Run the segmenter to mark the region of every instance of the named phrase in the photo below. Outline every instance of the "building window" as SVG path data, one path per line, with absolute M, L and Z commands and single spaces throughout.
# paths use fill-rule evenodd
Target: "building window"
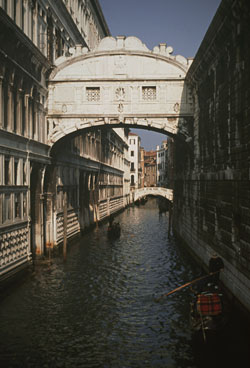
M 132 149 L 130 156 L 131 154 L 131 157 L 134 157 L 134 151 Z
M 23 217 L 27 217 L 27 193 L 23 193 Z
M 23 31 L 24 25 L 24 15 L 25 13 L 23 1 L 21 3 L 21 7 L 20 11 L 21 10 L 20 23 L 20 27 Z
M 0 122 L 0 126 L 4 127 L 4 117 L 5 103 L 4 86 L 4 82 L 3 80 L 1 84 L 1 81 L 0 84 L 1 94 L 0 92 L 1 98 L 0 105 L 1 105 Z
M 53 24 L 52 17 L 48 17 L 47 26 L 47 55 L 48 59 L 52 64 L 53 62 L 54 54 L 53 56 L 54 50 L 54 43 L 53 28 Z
M 3 86 L 3 101 L 2 105 L 3 111 L 3 126 L 6 130 L 8 127 L 8 109 L 9 99 L 8 88 L 7 83 L 4 83 Z
M 146 101 L 151 101 L 156 100 L 156 87 L 154 86 L 152 87 L 142 87 L 142 99 Z
M 86 90 L 86 95 L 87 101 L 100 101 L 100 88 L 98 87 L 87 87 Z
M 63 42 L 60 30 L 58 29 L 56 29 L 55 34 L 55 55 L 56 53 L 55 57 L 57 58 L 63 55 Z
M 5 185 L 10 185 L 11 183 L 11 166 L 10 157 L 8 156 L 5 157 L 4 166 L 4 181 Z
M 15 219 L 17 218 L 21 218 L 21 194 L 19 193 L 15 193 Z
M 11 219 L 11 195 L 9 194 L 5 194 L 4 196 L 3 213 L 3 222 L 10 221 Z
M 13 129 L 16 134 L 17 131 L 17 103 L 18 105 L 17 96 L 17 92 L 15 88 L 12 95 L 13 97 L 13 104 L 12 102 L 13 110 Z
M 34 37 L 34 9 L 32 4 L 30 15 L 30 37 L 33 42 L 35 40 L 33 39 Z
M 14 184 L 17 185 L 20 183 L 19 180 L 20 179 L 19 176 L 19 164 L 18 160 L 15 160 L 14 163 Z
M 13 3 L 13 19 L 16 24 L 17 21 L 17 0 L 14 0 Z
M 135 162 L 131 162 L 131 171 L 134 171 L 135 170 L 134 163 Z
M 2 219 L 3 213 L 3 194 L 0 194 L 0 224 L 4 223 L 3 222 L 3 217 Z
M 135 185 L 134 176 L 135 175 L 131 175 L 131 186 L 134 186 Z
M 25 113 L 26 115 L 25 110 L 25 97 L 23 92 L 21 95 L 21 103 L 20 108 L 21 106 L 21 112 L 20 116 L 21 120 L 21 134 L 24 135 L 25 135 L 25 118 L 26 120 Z
M 7 13 L 8 8 L 7 10 L 7 6 L 8 0 L 3 0 L 3 8 Z

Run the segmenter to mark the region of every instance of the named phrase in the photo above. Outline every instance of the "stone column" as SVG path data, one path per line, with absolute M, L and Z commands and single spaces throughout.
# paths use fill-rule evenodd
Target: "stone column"
M 53 210 L 54 204 L 54 198 L 53 193 L 46 192 L 48 193 L 44 193 L 44 213 L 45 227 L 44 225 L 45 231 L 45 236 L 44 234 L 45 241 L 45 245 L 46 249 L 53 248 L 56 242 L 56 240 L 54 234 L 54 229 L 56 225 L 54 222 Z

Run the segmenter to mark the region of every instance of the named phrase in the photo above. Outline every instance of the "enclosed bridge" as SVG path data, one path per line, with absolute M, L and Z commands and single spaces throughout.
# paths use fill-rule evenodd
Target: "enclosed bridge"
M 173 136 L 179 132 L 188 135 L 188 121 L 193 115 L 193 110 L 191 94 L 185 82 L 186 73 L 191 63 L 191 59 L 187 59 L 180 55 L 172 56 L 173 49 L 165 44 L 161 44 L 150 51 L 138 38 L 121 36 L 116 38 L 110 37 L 104 38 L 100 43 L 97 48 L 90 52 L 81 46 L 69 50 L 72 56 L 58 58 L 56 62 L 56 67 L 52 73 L 49 81 L 48 118 L 49 142 L 51 146 L 62 138 L 81 129 L 106 125 L 113 127 L 130 127 L 153 130 Z

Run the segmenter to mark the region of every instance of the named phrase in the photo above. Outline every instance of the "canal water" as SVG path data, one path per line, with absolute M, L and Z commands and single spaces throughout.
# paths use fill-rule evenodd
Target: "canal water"
M 115 220 L 120 222 L 122 229 L 120 239 L 110 241 L 107 237 L 107 223 L 88 233 L 68 248 L 67 260 L 63 262 L 61 253 L 51 259 L 36 266 L 34 272 L 0 301 L 0 367 L 27 368 L 85 367 L 112 368 L 145 368 L 149 367 L 186 368 L 205 367 L 207 360 L 201 358 L 206 352 L 202 346 L 194 346 L 189 325 L 189 304 L 191 300 L 191 292 L 188 288 L 157 300 L 163 294 L 199 276 L 201 270 L 182 246 L 172 237 L 168 238 L 168 214 L 159 214 L 156 200 L 149 200 L 145 206 L 129 208 L 117 216 Z M 245 368 L 247 346 L 237 345 L 238 336 L 232 341 L 234 352 L 233 359 L 238 362 L 238 355 L 244 355 L 241 364 L 233 365 L 241 368 Z M 231 356 L 224 367 L 229 367 Z M 214 364 L 209 366 L 218 367 Z

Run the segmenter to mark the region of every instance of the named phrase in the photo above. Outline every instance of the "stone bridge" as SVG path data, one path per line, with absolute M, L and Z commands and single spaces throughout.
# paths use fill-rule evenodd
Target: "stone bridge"
M 161 187 L 143 187 L 145 188 L 136 189 L 133 193 L 133 200 L 136 201 L 139 199 L 143 198 L 145 196 L 150 195 L 157 196 L 161 196 L 167 199 L 172 202 L 173 200 L 173 191 L 174 190 Z
M 108 37 L 103 39 L 94 51 L 90 51 L 80 46 L 75 49 L 70 49 L 71 55 L 67 57 L 63 56 L 56 60 L 56 66 L 49 78 L 48 128 L 49 134 L 48 142 L 51 146 L 62 138 L 69 134 L 75 134 L 82 129 L 104 126 L 113 128 L 118 127 L 131 127 L 157 131 L 174 137 L 179 132 L 188 138 L 188 127 L 193 116 L 193 101 L 190 88 L 185 81 L 186 74 L 192 61 L 180 55 L 172 55 L 173 49 L 165 44 L 160 44 L 151 51 L 137 37 L 128 37 L 120 36 L 116 38 Z

